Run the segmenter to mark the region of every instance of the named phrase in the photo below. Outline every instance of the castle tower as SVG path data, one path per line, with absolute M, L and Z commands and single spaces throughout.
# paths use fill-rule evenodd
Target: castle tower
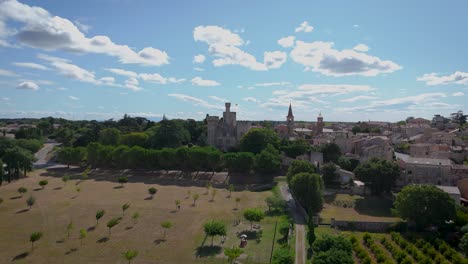
M 294 117 L 292 111 L 292 107 L 290 103 L 289 107 L 288 114 L 286 118 L 288 131 L 288 136 L 291 137 L 293 133 L 294 129 Z
M 324 133 L 323 132 L 323 126 L 324 126 L 323 122 L 323 118 L 320 112 L 317 118 L 316 131 L 316 135 Z

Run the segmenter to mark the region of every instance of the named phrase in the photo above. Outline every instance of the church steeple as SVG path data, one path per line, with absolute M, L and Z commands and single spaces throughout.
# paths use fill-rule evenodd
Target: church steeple
M 294 118 L 292 111 L 292 107 L 290 102 L 289 109 L 287 117 L 289 119 L 290 118 Z
M 286 120 L 287 122 L 288 135 L 290 138 L 293 134 L 294 128 L 294 116 L 293 116 L 291 103 L 290 102 L 288 113 Z

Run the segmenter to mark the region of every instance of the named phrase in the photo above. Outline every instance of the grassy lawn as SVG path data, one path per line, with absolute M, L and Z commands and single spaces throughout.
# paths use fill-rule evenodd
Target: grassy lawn
M 190 183 L 186 181 L 137 177 L 132 175 L 124 188 L 119 188 L 116 179 L 120 176 L 118 172 L 95 175 L 91 174 L 89 179 L 81 182 L 77 179 L 72 179 L 65 185 L 60 178 L 63 172 L 52 173 L 41 170 L 31 173 L 29 177 L 0 187 L 0 196 L 5 200 L 0 206 L 0 249 L 0 263 L 9 263 L 13 260 L 17 263 L 127 263 L 120 254 L 129 249 L 138 250 L 139 254 L 133 263 L 225 263 L 221 247 L 227 247 L 240 244 L 235 231 L 250 230 L 250 224 L 241 219 L 241 210 L 252 207 L 266 208 L 264 200 L 272 191 L 260 192 L 241 191 L 233 193 L 232 198 L 228 198 L 228 190 L 219 189 L 214 201 L 210 201 L 210 196 L 205 194 L 207 188 L 192 185 L 203 186 L 207 183 Z M 259 244 L 251 233 L 242 259 L 242 263 L 268 263 L 272 244 L 274 227 L 277 217 L 267 217 L 260 223 L 264 234 Z M 228 230 L 227 240 L 222 245 L 219 237 L 215 237 L 213 247 L 200 250 L 199 246 L 211 246 L 211 238 L 204 240 L 203 223 L 213 219 L 226 222 Z M 113 229 L 109 238 L 106 222 L 115 217 L 122 216 L 121 206 L 126 203 L 130 203 L 130 207 L 120 223 Z M 41 231 L 44 235 L 35 245 L 35 249 L 31 252 L 30 233 Z M 164 239 L 160 223 L 167 220 L 174 224 Z M 78 237 L 81 228 L 90 230 L 81 247 Z M 26 200 L 31 194 L 36 198 L 36 203 L 31 210 L 27 210 Z M 192 207 L 193 200 L 186 195 L 189 190 L 200 195 L 196 205 Z M 104 209 L 106 213 L 97 226 L 95 218 L 96 210 Z M 151 186 L 159 189 L 154 199 L 150 199 L 147 191 Z M 21 199 L 16 191 L 21 186 L 28 188 L 28 192 Z M 43 190 L 39 188 L 38 181 L 46 179 L 50 182 Z M 74 227 L 68 240 L 66 227 L 71 220 Z M 140 216 L 136 224 L 130 217 L 135 212 L 139 212 Z M 176 210 L 175 199 L 181 200 L 181 211 Z M 234 210 L 237 196 L 241 199 L 239 206 L 240 210 Z M 234 220 L 240 218 L 241 225 L 233 226 Z M 80 192 L 76 192 L 76 186 L 81 188 Z
M 338 194 L 331 196 L 326 196 L 325 199 L 324 208 L 319 216 L 323 219 L 323 223 L 330 223 L 332 217 L 337 220 L 358 221 L 387 221 L 392 222 L 400 219 L 391 215 L 392 201 L 381 197 L 369 196 L 363 196 L 343 194 Z

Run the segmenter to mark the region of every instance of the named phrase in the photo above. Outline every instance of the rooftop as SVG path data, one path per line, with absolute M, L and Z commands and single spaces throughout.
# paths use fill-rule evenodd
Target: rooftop
M 450 166 L 453 163 L 448 159 L 442 159 L 426 158 L 412 157 L 410 156 L 406 158 L 406 160 L 403 159 L 405 163 L 412 164 L 432 165 Z
M 456 194 L 460 195 L 460 191 L 458 187 L 456 186 L 445 186 L 437 185 L 436 187 L 449 194 Z

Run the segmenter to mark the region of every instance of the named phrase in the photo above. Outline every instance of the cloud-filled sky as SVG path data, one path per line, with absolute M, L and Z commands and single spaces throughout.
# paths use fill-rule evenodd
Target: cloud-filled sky
M 460 109 L 467 111 L 468 77 L 468 36 L 466 32 L 468 2 L 461 0 L 428 2 L 424 1 L 314 1 L 169 1 L 88 0 L 74 1 L 30 1 L 0 0 L 0 117 L 40 117 L 52 115 L 73 119 L 97 119 L 120 118 L 124 113 L 156 119 L 164 114 L 171 118 L 189 118 L 202 119 L 207 114 L 220 116 L 226 101 L 231 102 L 238 113 L 238 120 L 284 120 L 291 102 L 296 120 L 314 120 L 320 111 L 326 120 L 340 121 L 379 120 L 397 121 L 412 116 L 430 118 L 437 113 L 447 115 Z

